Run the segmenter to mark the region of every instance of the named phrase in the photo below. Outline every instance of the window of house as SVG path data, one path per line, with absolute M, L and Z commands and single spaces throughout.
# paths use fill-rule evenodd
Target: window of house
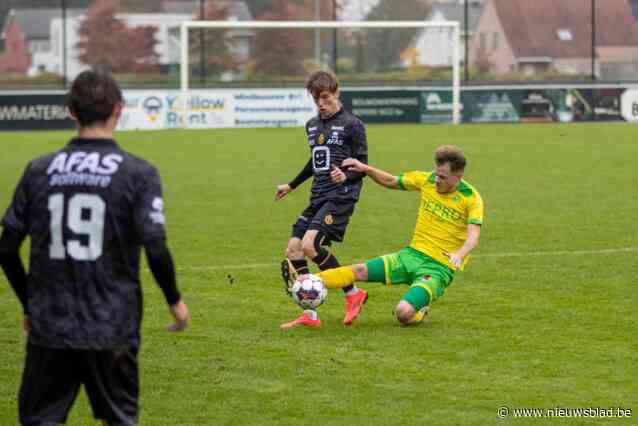
M 561 41 L 572 41 L 573 38 L 570 30 L 568 29 L 560 29 L 556 32 L 558 32 L 558 36 Z
M 485 50 L 487 47 L 487 34 L 483 33 L 480 33 L 480 48 L 481 50 Z
M 494 32 L 493 35 L 493 49 L 496 50 L 498 49 L 499 41 L 499 34 L 498 32 Z

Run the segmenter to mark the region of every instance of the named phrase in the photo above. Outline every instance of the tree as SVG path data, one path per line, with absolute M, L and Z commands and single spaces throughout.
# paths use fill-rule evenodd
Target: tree
M 417 34 L 418 29 L 370 29 L 365 32 L 365 55 L 368 65 L 375 70 L 382 70 L 398 65 L 401 53 L 407 48 Z M 427 16 L 430 10 L 429 2 L 425 0 L 404 0 L 400 2 L 389 0 L 382 0 L 369 11 L 366 20 L 396 20 L 422 20 Z
M 119 4 L 118 0 L 93 1 L 87 12 L 86 18 L 81 22 L 79 30 L 80 40 L 76 46 L 80 52 L 79 57 L 80 61 L 91 66 L 105 68 L 114 72 L 118 71 L 125 67 L 125 56 L 127 50 L 123 44 L 125 40 L 123 35 L 126 31 L 126 26 L 123 21 L 117 19 L 115 15 Z
M 119 0 L 95 0 L 89 8 L 85 19 L 81 22 L 79 32 L 80 40 L 76 46 L 80 52 L 79 57 L 80 61 L 91 66 L 105 68 L 112 72 L 124 72 L 147 71 L 158 67 L 159 57 L 155 50 L 156 41 L 155 36 L 157 29 L 153 27 L 128 28 L 124 21 L 116 17 L 119 4 Z
M 127 30 L 129 43 L 128 45 L 129 53 L 129 65 L 132 71 L 139 72 L 144 72 L 157 71 L 159 68 L 159 56 L 155 51 L 157 40 L 155 36 L 158 30 L 156 27 L 150 26 L 131 28 Z
M 269 76 L 294 76 L 303 75 L 304 41 L 300 31 L 287 29 L 265 29 L 256 31 L 253 53 L 254 60 L 253 73 Z M 274 0 L 271 9 L 259 17 L 259 20 L 288 21 L 299 19 L 300 13 L 296 7 L 286 0 Z
M 225 29 L 210 29 L 192 30 L 189 31 L 189 52 L 190 64 L 197 65 L 201 63 L 201 58 L 204 57 L 205 69 L 199 71 L 213 74 L 217 76 L 225 72 L 235 71 L 239 64 L 232 52 L 232 31 Z M 222 21 L 228 19 L 230 12 L 228 2 L 224 0 L 207 0 L 204 5 L 203 17 L 198 9 L 197 19 Z

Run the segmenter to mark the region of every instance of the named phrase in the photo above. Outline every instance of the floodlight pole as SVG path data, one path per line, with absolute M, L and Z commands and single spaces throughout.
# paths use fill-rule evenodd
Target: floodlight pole
M 460 90 L 460 47 L 458 42 L 460 39 L 460 26 L 458 22 L 453 22 L 454 26 L 453 27 L 453 72 L 452 70 L 453 90 L 452 96 L 453 104 L 453 124 L 459 124 L 461 121 L 460 111 L 461 107 Z
M 315 41 L 314 39 L 315 46 L 314 44 L 315 54 L 315 60 L 317 65 L 320 65 L 321 63 L 320 30 L 317 27 L 314 31 Z M 321 18 L 320 0 L 315 0 L 315 20 L 320 22 Z
M 336 75 L 337 71 L 338 51 L 338 39 L 337 41 L 338 33 L 336 26 L 333 31 L 333 71 Z M 336 0 L 332 0 L 332 17 L 334 22 L 338 21 L 337 20 L 337 14 L 336 10 L 337 10 Z
M 205 68 L 205 43 L 204 30 L 203 27 L 200 31 L 200 73 L 200 83 L 203 88 L 205 85 L 205 73 L 206 75 Z M 205 21 L 205 7 L 204 0 L 200 0 L 200 19 Z
M 594 82 L 597 78 L 596 73 L 596 0 L 591 0 L 591 77 Z
M 63 88 L 66 88 L 67 82 L 67 29 L 67 17 L 66 13 L 67 11 L 66 0 L 61 0 L 62 12 L 62 64 L 63 62 L 62 70 L 62 74 L 63 80 L 62 82 Z
M 469 78 L 469 48 L 468 44 L 469 38 L 469 0 L 464 0 L 464 38 L 463 36 L 464 42 L 464 81 L 468 82 Z

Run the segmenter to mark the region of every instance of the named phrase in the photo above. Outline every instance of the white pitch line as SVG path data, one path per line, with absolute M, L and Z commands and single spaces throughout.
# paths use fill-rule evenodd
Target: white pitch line
M 492 258 L 509 257 L 544 256 L 573 255 L 589 255 L 625 253 L 634 252 L 638 252 L 638 247 L 626 247 L 624 248 L 603 249 L 597 250 L 575 250 L 571 251 L 567 250 L 561 251 L 548 251 L 508 253 L 477 254 L 473 257 L 492 257 Z
M 473 255 L 474 258 L 496 258 L 519 257 L 534 257 L 571 255 L 575 256 L 594 255 L 601 255 L 638 252 L 638 247 L 626 247 L 622 248 L 618 248 L 594 250 L 579 250 L 547 251 L 525 252 L 479 254 Z M 227 270 L 254 269 L 269 268 L 278 267 L 277 263 L 251 263 L 253 264 L 231 265 L 188 266 L 177 267 L 178 270 L 200 270 L 204 271 Z

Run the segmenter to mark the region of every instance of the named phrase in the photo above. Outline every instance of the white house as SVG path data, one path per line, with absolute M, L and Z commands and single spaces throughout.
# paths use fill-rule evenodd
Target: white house
M 34 76 L 46 72 L 61 74 L 60 61 L 61 63 L 60 45 L 56 45 L 56 39 L 52 37 L 52 30 L 51 23 L 55 20 L 61 20 L 61 9 L 47 8 L 49 9 L 13 9 L 8 12 L 4 25 L 3 31 L 6 31 L 13 20 L 18 24 L 26 41 L 27 52 L 31 57 L 31 65 L 26 71 L 27 75 Z M 67 18 L 81 15 L 85 11 L 77 9 L 67 9 L 66 14 Z
M 452 65 L 453 45 L 453 36 L 451 28 L 426 28 L 420 31 L 408 51 L 403 54 L 402 66 L 408 66 L 412 64 L 433 67 L 448 67 Z M 468 34 L 465 33 L 465 0 L 453 0 L 434 3 L 430 13 L 424 20 L 428 22 L 436 22 L 455 21 L 460 23 L 460 47 L 461 62 L 465 61 L 465 41 L 473 37 L 477 23 L 483 9 L 483 0 L 468 0 Z

